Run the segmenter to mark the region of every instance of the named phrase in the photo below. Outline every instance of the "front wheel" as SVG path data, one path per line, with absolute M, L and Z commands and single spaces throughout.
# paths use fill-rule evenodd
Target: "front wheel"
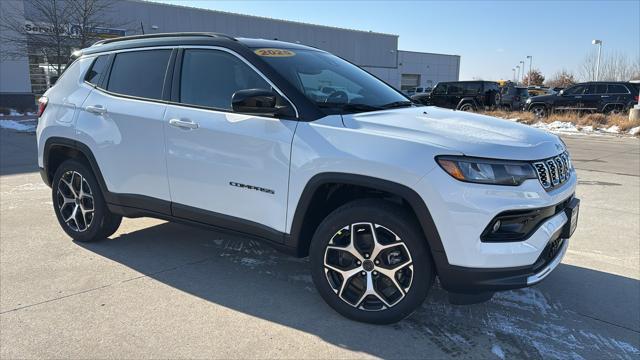
M 531 108 L 531 111 L 536 118 L 543 118 L 547 116 L 547 110 L 545 106 L 541 105 L 536 105 Z
M 399 321 L 408 316 L 423 303 L 434 280 L 434 272 L 430 254 L 420 227 L 412 219 L 413 215 L 401 207 L 381 200 L 359 200 L 347 204 L 337 209 L 327 216 L 318 228 L 312 240 L 310 254 L 312 278 L 323 299 L 335 310 L 344 316 L 357 321 L 380 324 L 387 324 Z

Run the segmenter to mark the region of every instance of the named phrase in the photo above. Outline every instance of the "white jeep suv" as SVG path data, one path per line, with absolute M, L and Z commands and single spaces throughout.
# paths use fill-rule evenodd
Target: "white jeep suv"
M 39 165 L 43 179 L 52 189 L 54 211 L 64 231 L 77 242 L 103 239 L 116 232 L 122 217 L 152 217 L 237 232 L 263 240 L 297 257 L 310 256 L 311 274 L 320 294 L 333 309 L 350 318 L 371 323 L 392 323 L 409 315 L 423 302 L 436 277 L 457 303 L 487 300 L 493 292 L 537 284 L 560 263 L 577 222 L 576 176 L 565 145 L 557 136 L 516 123 L 480 115 L 413 104 L 406 96 L 353 64 L 319 49 L 284 42 L 238 38 L 213 33 L 181 33 L 126 37 L 101 41 L 81 51 L 56 84 L 41 98 L 37 132 Z

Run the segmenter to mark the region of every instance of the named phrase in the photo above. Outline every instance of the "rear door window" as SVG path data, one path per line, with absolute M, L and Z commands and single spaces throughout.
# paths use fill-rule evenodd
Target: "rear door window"
M 101 55 L 96 58 L 93 63 L 91 67 L 87 73 L 84 80 L 94 85 L 99 85 L 101 79 L 106 69 L 108 59 L 108 55 Z
M 458 83 L 452 83 L 448 85 L 448 89 L 447 94 L 452 95 L 461 95 L 463 92 L 463 85 Z
M 148 50 L 118 53 L 115 57 L 109 78 L 107 90 L 115 93 L 132 96 L 151 99 L 161 99 L 165 75 L 171 52 L 168 48 L 167 50 Z
M 626 87 L 620 84 L 608 84 L 608 88 L 607 93 L 610 94 L 628 94 L 629 92 Z
M 479 83 L 466 83 L 468 84 L 464 84 L 464 94 L 467 95 L 476 95 L 479 93 L 480 93 L 481 88 L 481 84 Z

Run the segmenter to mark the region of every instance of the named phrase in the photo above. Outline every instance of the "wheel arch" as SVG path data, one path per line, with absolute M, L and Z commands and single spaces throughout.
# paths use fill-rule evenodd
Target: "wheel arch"
M 53 175 L 60 164 L 68 159 L 77 159 L 88 165 L 96 177 L 102 193 L 108 201 L 109 192 L 101 172 L 94 155 L 88 146 L 76 140 L 62 137 L 51 137 L 45 141 L 43 156 L 43 177 L 45 177 L 45 181 L 49 186 L 53 179 Z
M 435 224 L 425 203 L 418 193 L 404 185 L 391 181 L 368 176 L 343 173 L 329 173 L 316 174 L 307 183 L 299 199 L 293 218 L 290 235 L 288 241 L 289 245 L 297 249 L 297 255 L 302 257 L 307 256 L 313 235 L 317 227 L 327 214 L 344 203 L 364 197 L 354 196 L 354 188 L 362 191 L 369 190 L 368 195 L 384 198 L 391 196 L 405 205 L 414 216 L 422 231 L 431 253 L 444 253 L 444 248 Z M 332 186 L 345 187 L 346 191 L 336 196 L 346 196 L 334 202 L 326 196 L 325 189 Z M 323 211 L 322 206 L 329 207 Z
M 465 104 L 469 103 L 477 110 L 479 107 L 474 97 L 465 97 L 461 99 L 456 107 L 457 111 L 458 110 Z

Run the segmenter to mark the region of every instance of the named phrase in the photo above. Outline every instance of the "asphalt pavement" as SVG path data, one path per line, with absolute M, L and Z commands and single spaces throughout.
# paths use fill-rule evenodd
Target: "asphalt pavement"
M 53 213 L 50 189 L 42 183 L 36 167 L 35 135 L 0 128 L 0 358 L 370 358 L 503 358 L 640 359 L 640 139 L 598 136 L 565 137 L 579 175 L 577 194 L 582 200 L 580 223 L 563 262 L 544 282 L 532 288 L 500 293 L 487 303 L 467 306 L 449 305 L 445 292 L 436 285 L 424 305 L 412 316 L 393 326 L 375 326 L 350 321 L 337 314 L 322 301 L 310 279 L 307 260 L 288 257 L 256 241 L 152 219 L 125 219 L 119 231 L 108 240 L 87 244 L 72 242 L 60 228 Z

